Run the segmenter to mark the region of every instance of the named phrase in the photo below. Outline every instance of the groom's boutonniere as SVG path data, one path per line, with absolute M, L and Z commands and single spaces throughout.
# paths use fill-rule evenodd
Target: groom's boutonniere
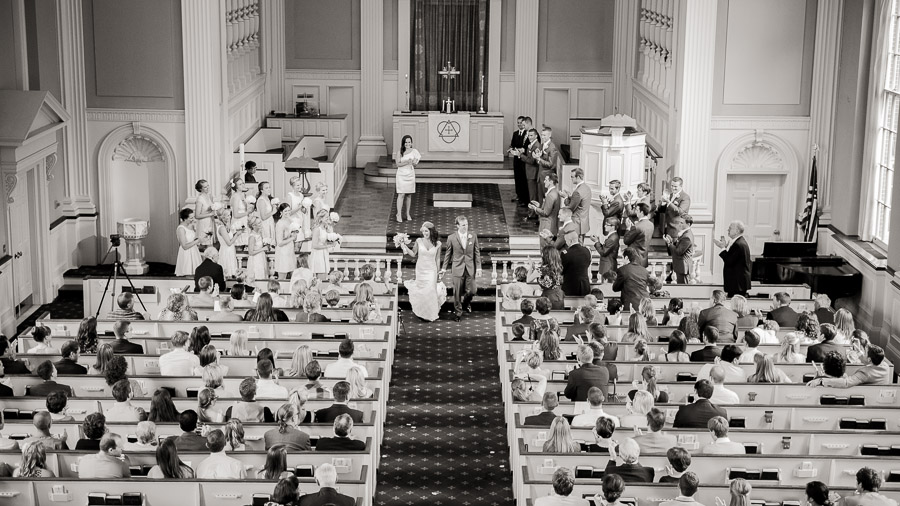
M 473 238 L 473 235 L 472 234 L 468 234 L 468 238 L 471 239 Z

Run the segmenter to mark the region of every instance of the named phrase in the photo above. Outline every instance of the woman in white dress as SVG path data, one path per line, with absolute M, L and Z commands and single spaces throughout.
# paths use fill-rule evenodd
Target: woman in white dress
M 437 283 L 438 263 L 441 250 L 441 246 L 435 226 L 430 222 L 424 222 L 421 229 L 423 237 L 417 240 L 411 250 L 407 245 L 401 244 L 402 249 L 406 254 L 416 258 L 416 280 L 404 282 L 413 311 L 421 320 L 432 321 L 438 319 L 440 309 L 446 298 L 446 294 L 442 291 L 438 292 Z
M 416 192 L 415 181 L 415 173 L 414 169 L 421 159 L 421 154 L 413 147 L 413 142 L 411 136 L 407 135 L 402 138 L 400 151 L 397 156 L 396 191 L 398 195 L 397 202 L 397 213 L 396 218 L 398 223 L 403 223 L 403 212 L 404 202 L 407 203 L 406 219 L 411 220 L 411 210 L 412 194 Z
M 195 219 L 197 220 L 196 231 L 201 245 L 212 245 L 214 241 L 214 219 L 216 214 L 213 208 L 213 203 L 209 193 L 210 184 L 205 180 L 201 179 L 196 182 L 195 188 L 199 193 L 195 205 Z
M 219 263 L 223 269 L 223 273 L 226 278 L 232 278 L 236 277 L 239 269 L 235 248 L 235 238 L 231 228 L 231 214 L 226 209 L 222 209 L 217 213 L 219 223 L 216 230 L 219 244 Z
M 288 274 L 294 271 L 296 267 L 296 256 L 294 252 L 295 240 L 299 231 L 291 228 L 292 222 L 286 215 L 290 210 L 290 206 L 286 203 L 280 203 L 274 216 L 277 220 L 274 233 L 275 245 L 274 267 L 280 279 L 287 279 Z
M 298 176 L 294 176 L 289 181 L 292 191 L 288 193 L 287 202 L 290 206 L 289 219 L 299 227 L 298 240 L 301 244 L 300 251 L 308 251 L 308 246 L 303 242 L 308 240 L 310 234 L 309 225 L 309 210 L 310 200 L 303 195 L 302 188 L 302 179 Z
M 235 244 L 238 246 L 246 246 L 248 243 L 248 237 L 247 228 L 249 211 L 247 203 L 245 199 L 245 186 L 243 180 L 238 177 L 231 179 L 226 192 L 230 200 L 230 206 L 232 214 L 232 226 L 235 231 Z
M 328 250 L 329 246 L 328 240 L 329 211 L 325 209 L 320 209 L 317 213 L 313 225 L 311 247 L 311 252 L 309 256 L 309 267 L 315 275 L 324 274 L 328 274 L 329 254 Z
M 256 279 L 260 280 L 268 278 L 268 269 L 266 252 L 266 248 L 261 235 L 261 221 L 255 220 L 250 223 L 251 231 L 249 235 L 248 244 L 248 260 L 247 271 Z
M 275 243 L 275 222 L 274 218 L 275 210 L 271 196 L 271 185 L 267 182 L 260 182 L 258 185 L 258 193 L 256 199 L 256 208 L 262 223 L 261 233 L 264 240 L 270 240 Z
M 185 208 L 180 211 L 179 215 L 181 222 L 176 231 L 179 247 L 176 262 L 175 276 L 193 275 L 197 267 L 202 261 L 198 246 L 200 242 L 194 229 L 196 222 L 193 209 Z
M 318 182 L 315 186 L 315 192 L 312 198 L 312 215 L 316 216 L 321 209 L 330 212 L 332 208 L 331 204 L 327 202 L 328 186 L 323 182 Z

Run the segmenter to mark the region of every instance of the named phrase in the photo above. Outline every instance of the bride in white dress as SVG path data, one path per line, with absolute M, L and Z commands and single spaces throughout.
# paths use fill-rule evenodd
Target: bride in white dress
M 441 248 L 441 243 L 438 239 L 438 234 L 432 222 L 425 222 L 422 226 L 421 230 L 423 238 L 417 239 L 412 250 L 405 244 L 401 244 L 402 250 L 408 255 L 416 257 L 416 279 L 405 283 L 413 312 L 422 320 L 431 321 L 438 319 L 440 309 L 446 299 L 446 294 L 444 290 L 438 290 L 437 280 L 438 264 Z

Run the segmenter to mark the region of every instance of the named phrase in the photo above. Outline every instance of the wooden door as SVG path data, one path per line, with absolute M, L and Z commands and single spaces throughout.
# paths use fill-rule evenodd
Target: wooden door
M 782 192 L 785 176 L 766 174 L 762 175 L 744 174 L 728 175 L 727 188 L 727 199 L 729 212 L 728 221 L 739 220 L 745 224 L 745 237 L 748 242 L 752 254 L 757 255 L 762 253 L 764 242 L 782 240 L 782 232 L 780 228 L 782 224 Z
M 31 224 L 27 186 L 27 177 L 20 176 L 19 181 L 11 195 L 13 202 L 9 204 L 8 212 L 10 236 L 10 253 L 13 258 L 12 266 L 13 272 L 13 302 L 18 306 L 32 295 L 33 291 L 32 255 L 31 246 Z

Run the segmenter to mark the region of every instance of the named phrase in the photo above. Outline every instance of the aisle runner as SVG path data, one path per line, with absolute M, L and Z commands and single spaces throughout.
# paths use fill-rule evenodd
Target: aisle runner
M 376 505 L 390 506 L 420 504 L 439 505 L 508 506 L 513 504 L 503 412 L 495 345 L 493 312 L 478 312 L 465 316 L 460 324 L 445 319 L 432 323 L 422 323 L 408 311 L 402 311 L 406 332 L 398 336 L 382 451 L 382 459 L 377 481 Z

